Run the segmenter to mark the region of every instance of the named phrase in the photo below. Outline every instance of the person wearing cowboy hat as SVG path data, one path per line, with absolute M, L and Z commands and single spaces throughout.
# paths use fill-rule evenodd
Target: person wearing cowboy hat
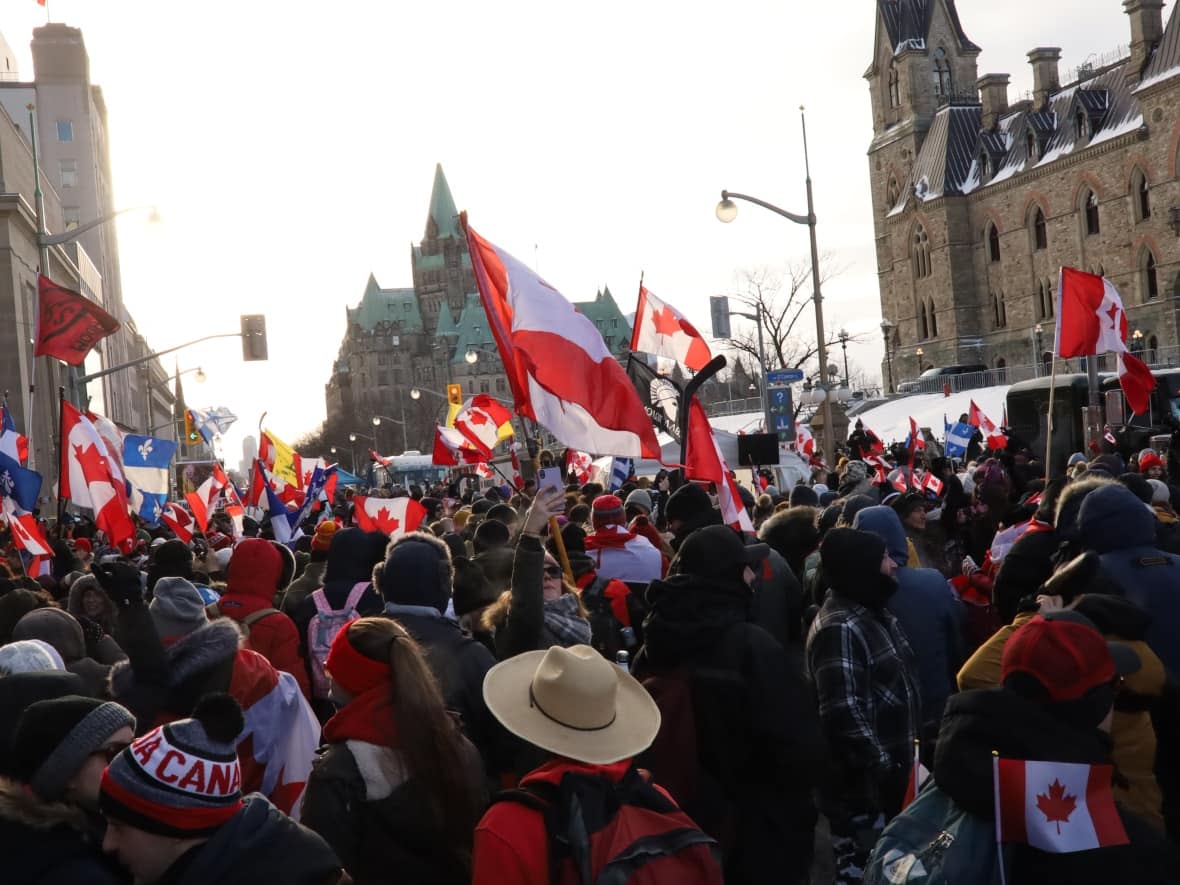
M 636 812 L 632 820 L 652 821 L 654 813 L 678 832 L 697 831 L 680 852 L 656 856 L 635 872 L 628 882 L 721 882 L 721 872 L 711 852 L 713 844 L 675 804 L 669 794 L 632 766 L 634 758 L 651 745 L 660 729 L 661 716 L 654 700 L 638 681 L 585 644 L 524 653 L 499 663 L 486 674 L 483 690 L 488 709 L 507 730 L 551 757 L 523 778 L 516 795 L 525 794 L 521 800 L 493 803 L 476 828 L 472 860 L 474 885 L 513 883 L 548 883 L 557 858 L 549 857 L 556 836 L 568 838 L 576 824 L 564 818 L 570 798 L 577 798 L 588 811 L 581 835 L 591 828 L 596 836 L 610 825 L 592 819 L 592 803 L 583 801 L 588 789 L 624 797 L 616 815 L 631 813 L 631 797 L 642 797 L 644 810 Z M 570 832 L 557 834 L 546 828 L 559 822 L 570 825 Z M 594 879 L 602 872 L 597 865 L 591 872 Z M 685 878 L 688 867 L 697 871 Z

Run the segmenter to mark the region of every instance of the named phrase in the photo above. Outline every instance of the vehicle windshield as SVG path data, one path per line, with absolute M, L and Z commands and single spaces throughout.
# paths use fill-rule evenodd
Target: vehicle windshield
M 923 372 L 920 376 L 922 378 L 937 377 L 942 373 L 943 369 L 936 367 L 927 370 Z

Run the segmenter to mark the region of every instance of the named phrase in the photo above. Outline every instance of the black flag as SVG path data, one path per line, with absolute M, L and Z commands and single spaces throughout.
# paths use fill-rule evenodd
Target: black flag
M 675 441 L 680 442 L 681 434 L 678 419 L 683 390 L 671 378 L 659 373 L 633 354 L 629 354 L 627 372 L 633 383 L 641 401 L 656 430 L 670 435 Z

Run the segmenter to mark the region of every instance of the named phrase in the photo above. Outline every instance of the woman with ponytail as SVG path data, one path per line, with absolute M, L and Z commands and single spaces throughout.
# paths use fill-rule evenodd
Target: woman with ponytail
M 301 822 L 326 838 L 356 883 L 469 883 L 473 831 L 486 803 L 482 764 L 475 748 L 462 736 L 458 724 L 446 710 L 440 691 L 418 645 L 398 622 L 387 618 L 367 617 L 351 622 L 333 641 L 326 666 L 340 710 L 324 725 L 323 734 L 327 747 L 313 769 L 304 795 Z

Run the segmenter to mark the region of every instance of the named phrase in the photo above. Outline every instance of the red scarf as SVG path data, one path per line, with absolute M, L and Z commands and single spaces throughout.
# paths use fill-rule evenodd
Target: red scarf
M 587 551 L 605 549 L 621 549 L 630 541 L 636 538 L 636 534 L 627 530 L 623 525 L 611 525 L 604 527 L 585 537 L 585 547 Z
M 392 700 L 392 683 L 384 681 L 355 697 L 327 721 L 323 727 L 323 737 L 328 744 L 337 744 L 352 739 L 392 748 L 398 747 L 397 731 Z

